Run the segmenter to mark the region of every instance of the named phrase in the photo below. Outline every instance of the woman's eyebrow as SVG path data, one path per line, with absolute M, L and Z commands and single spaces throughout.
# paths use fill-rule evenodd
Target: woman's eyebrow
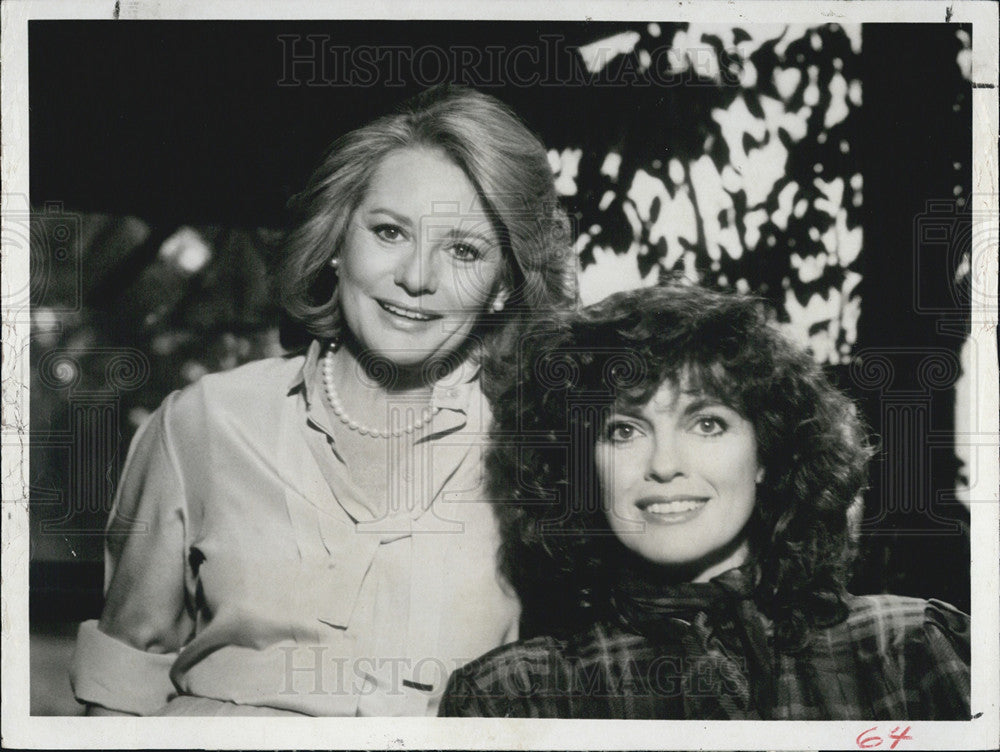
M 456 239 L 476 239 L 486 244 L 492 245 L 498 242 L 494 236 L 485 234 L 475 230 L 458 227 L 452 227 L 446 234 Z
M 618 415 L 622 415 L 634 418 L 643 418 L 643 410 L 647 407 L 649 403 L 616 402 L 612 405 L 608 414 L 609 418 Z
M 401 225 L 412 227 L 412 222 L 409 217 L 384 207 L 372 207 L 365 212 L 368 214 L 384 214 L 392 218 Z
M 430 224 L 427 229 L 433 233 L 433 237 L 438 240 L 470 240 L 477 241 L 486 246 L 492 247 L 498 245 L 499 241 L 494 233 L 488 234 L 469 228 L 463 228 L 461 225 L 455 226 L 442 223 L 438 225 Z M 484 224 L 482 221 L 475 224 Z
M 690 396 L 693 398 L 684 406 L 683 414 L 690 414 L 706 408 L 715 407 L 720 407 L 732 410 L 734 409 L 730 405 L 718 398 L 710 396 L 700 392 L 684 392 L 685 396 Z

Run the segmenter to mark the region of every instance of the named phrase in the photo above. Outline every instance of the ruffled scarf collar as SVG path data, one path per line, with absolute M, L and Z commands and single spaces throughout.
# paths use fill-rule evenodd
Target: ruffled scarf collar
M 731 675 L 734 668 L 743 679 L 730 696 L 716 697 L 723 717 L 743 717 L 747 714 L 765 719 L 771 717 L 775 699 L 775 658 L 770 646 L 767 625 L 752 599 L 754 567 L 750 564 L 723 573 L 705 583 L 671 583 L 652 567 L 625 564 L 612 590 L 612 604 L 624 628 L 644 635 L 654 642 L 679 643 L 693 657 Z M 701 665 L 697 670 L 704 671 L 707 666 Z

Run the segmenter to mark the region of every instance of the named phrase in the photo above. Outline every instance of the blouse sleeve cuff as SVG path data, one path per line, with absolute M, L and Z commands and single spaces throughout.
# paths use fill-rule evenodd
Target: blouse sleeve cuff
M 100 631 L 96 619 L 80 624 L 70 677 L 74 693 L 79 702 L 97 705 L 110 709 L 142 715 L 152 714 L 165 705 L 177 692 L 170 678 L 170 670 L 177 657 L 177 653 L 157 654 L 137 649 Z

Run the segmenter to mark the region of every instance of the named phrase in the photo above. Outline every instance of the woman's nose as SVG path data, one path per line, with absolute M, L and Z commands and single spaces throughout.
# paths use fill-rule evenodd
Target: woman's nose
M 658 482 L 668 482 L 679 475 L 683 475 L 683 464 L 678 447 L 675 441 L 668 437 L 657 437 L 653 445 L 647 468 L 646 479 Z
M 417 242 L 403 255 L 395 269 L 394 282 L 411 295 L 432 294 L 436 291 L 438 282 L 437 275 L 432 254 L 427 247 L 427 243 Z

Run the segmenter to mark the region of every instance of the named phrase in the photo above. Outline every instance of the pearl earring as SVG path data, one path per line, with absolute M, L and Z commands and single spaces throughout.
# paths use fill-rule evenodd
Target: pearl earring
M 339 271 L 340 259 L 337 257 L 333 257 L 329 263 L 330 267 L 334 270 L 335 273 Z
M 503 296 L 498 296 L 491 305 L 491 312 L 497 313 L 501 312 L 504 308 L 505 302 Z

